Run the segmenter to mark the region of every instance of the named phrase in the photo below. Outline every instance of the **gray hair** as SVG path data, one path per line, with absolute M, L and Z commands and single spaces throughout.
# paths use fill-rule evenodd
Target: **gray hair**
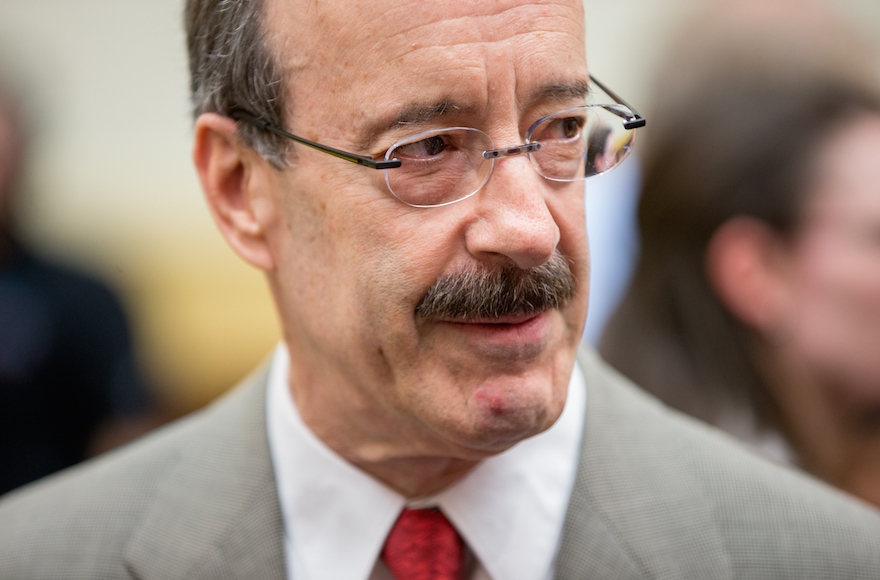
M 443 276 L 430 288 L 417 306 L 416 313 L 423 318 L 430 320 L 473 320 L 523 314 L 530 315 L 552 308 L 561 308 L 573 298 L 576 292 L 576 281 L 570 267 L 570 261 L 557 249 L 548 261 L 541 265 L 524 270 L 511 263 L 496 269 L 473 269 Z
M 191 80 L 191 94 L 194 118 L 211 111 L 228 116 L 235 108 L 241 108 L 278 127 L 284 127 L 286 94 L 283 68 L 269 45 L 262 19 L 262 0 L 187 0 L 185 10 L 185 23 Z M 277 168 L 287 164 L 288 141 L 245 123 L 239 123 L 238 136 L 242 143 L 254 149 Z

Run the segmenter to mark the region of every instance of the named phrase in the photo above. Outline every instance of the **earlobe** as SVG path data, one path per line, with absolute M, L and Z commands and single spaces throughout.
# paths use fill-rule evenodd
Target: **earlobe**
M 196 120 L 193 157 L 209 209 L 222 234 L 236 253 L 255 267 L 268 271 L 276 267 L 267 242 L 264 221 L 266 216 L 259 211 L 261 203 L 255 182 L 256 172 L 265 169 L 265 164 L 253 150 L 240 144 L 236 132 L 236 121 L 215 113 L 205 113 Z
M 783 332 L 789 316 L 789 304 L 782 255 L 784 251 L 779 235 L 765 222 L 752 217 L 738 216 L 725 221 L 714 233 L 707 247 L 705 259 L 706 272 L 712 286 L 724 306 L 743 323 L 767 336 L 774 336 Z

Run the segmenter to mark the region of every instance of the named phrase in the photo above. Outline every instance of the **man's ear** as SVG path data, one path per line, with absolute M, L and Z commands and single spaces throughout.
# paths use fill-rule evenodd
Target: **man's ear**
M 268 192 L 260 191 L 258 173 L 270 169 L 267 164 L 255 151 L 240 144 L 236 132 L 236 121 L 215 113 L 205 113 L 196 120 L 193 153 L 194 161 L 209 209 L 222 234 L 233 249 L 245 260 L 256 267 L 266 271 L 272 270 L 276 267 L 267 242 L 265 229 L 267 218 L 266 205 Z
M 723 305 L 737 318 L 745 324 L 767 336 L 775 336 L 785 333 L 790 307 L 785 266 L 786 252 L 783 240 L 769 225 L 759 219 L 739 215 L 724 222 L 712 236 L 706 250 L 706 271 L 710 282 Z

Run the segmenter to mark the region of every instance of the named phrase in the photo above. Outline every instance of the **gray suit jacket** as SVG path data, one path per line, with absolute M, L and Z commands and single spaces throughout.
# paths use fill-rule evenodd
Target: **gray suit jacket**
M 605 366 L 593 353 L 580 355 L 588 387 L 587 415 L 579 470 L 567 516 L 557 562 L 558 579 L 786 579 L 880 578 L 880 515 L 818 482 L 756 458 L 717 432 L 664 407 Z M 212 406 L 126 448 L 7 496 L 0 504 L 0 579 L 83 579 L 116 578 L 161 579 L 284 578 L 283 529 L 265 428 L 265 373 L 260 374 Z

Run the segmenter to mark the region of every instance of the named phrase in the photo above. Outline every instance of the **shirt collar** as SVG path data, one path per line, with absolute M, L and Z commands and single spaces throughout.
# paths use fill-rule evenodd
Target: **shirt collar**
M 285 532 L 285 556 L 294 577 L 366 580 L 373 569 L 387 535 L 407 501 L 404 497 L 340 457 L 319 440 L 300 419 L 288 387 L 289 357 L 283 342 L 276 350 L 269 373 L 267 416 L 268 440 L 275 470 Z M 410 503 L 411 507 L 440 506 L 493 580 L 519 580 L 543 578 L 552 570 L 576 470 L 584 418 L 586 392 L 582 374 L 576 366 L 572 374 L 567 402 L 560 418 L 550 429 L 480 463 L 465 477 L 433 497 Z

